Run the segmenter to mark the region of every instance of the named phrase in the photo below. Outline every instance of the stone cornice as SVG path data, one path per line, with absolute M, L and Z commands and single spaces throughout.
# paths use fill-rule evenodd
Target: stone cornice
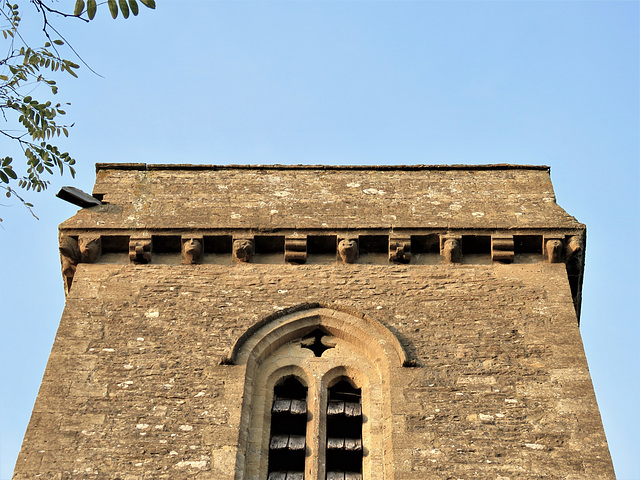
M 407 165 L 304 165 L 300 164 L 290 165 L 277 164 L 269 165 L 241 165 L 224 165 L 204 164 L 200 165 L 188 164 L 158 164 L 136 163 L 117 163 L 96 163 L 96 172 L 103 170 L 137 170 L 141 171 L 158 170 L 184 170 L 188 171 L 209 170 L 311 170 L 388 171 L 430 171 L 453 170 L 475 171 L 496 170 L 540 170 L 550 172 L 550 166 L 540 165 L 496 164 L 466 165 L 462 164 L 446 165 L 429 165 L 425 164 Z

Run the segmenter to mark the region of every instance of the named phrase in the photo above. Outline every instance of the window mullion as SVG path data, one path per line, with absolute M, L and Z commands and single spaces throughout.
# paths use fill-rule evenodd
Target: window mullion
M 322 447 L 326 441 L 326 430 L 322 427 L 326 424 L 324 411 L 326 411 L 327 399 L 327 394 L 323 390 L 320 382 L 315 382 L 309 387 L 308 406 L 308 410 L 311 416 L 307 429 L 307 444 L 310 454 L 307 458 L 305 479 L 314 480 L 324 480 L 326 474 L 324 466 L 325 462 L 325 449 Z

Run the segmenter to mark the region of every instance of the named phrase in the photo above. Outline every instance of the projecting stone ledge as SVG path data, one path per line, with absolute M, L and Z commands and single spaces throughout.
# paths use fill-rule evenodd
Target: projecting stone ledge
M 447 166 L 206 166 L 126 164 L 98 164 L 94 197 L 102 199 L 103 205 L 84 209 L 62 225 L 61 229 L 117 229 L 128 228 L 239 229 L 249 225 L 258 230 L 289 229 L 347 229 L 355 225 L 372 228 L 498 229 L 583 228 L 581 224 L 556 204 L 548 167 L 509 165 Z

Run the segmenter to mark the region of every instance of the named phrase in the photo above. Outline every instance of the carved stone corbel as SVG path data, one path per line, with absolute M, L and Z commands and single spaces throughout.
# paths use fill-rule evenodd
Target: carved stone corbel
M 78 244 L 81 256 L 81 262 L 86 263 L 95 263 L 101 255 L 101 237 L 98 235 L 80 235 L 78 239 Z
M 584 266 L 585 248 L 585 239 L 584 234 L 570 236 L 565 242 L 565 259 L 567 273 L 576 311 L 579 316 L 581 303 L 582 279 Z
M 357 238 L 347 237 L 343 237 L 338 239 L 338 243 L 337 250 L 339 258 L 341 259 L 343 263 L 351 264 L 356 262 L 359 255 L 359 251 L 358 242 Z
M 440 255 L 444 258 L 447 263 L 460 263 L 462 259 L 462 253 L 461 249 L 462 237 L 459 235 L 440 235 Z
M 491 249 L 492 261 L 496 261 L 506 263 L 510 263 L 514 262 L 515 252 L 514 240 L 513 235 L 493 235 L 491 238 Z
M 187 237 L 183 236 L 181 240 L 182 248 L 182 264 L 196 264 L 202 262 L 203 250 L 203 237 Z
M 566 254 L 567 258 L 571 258 L 582 253 L 583 247 L 583 242 L 581 236 L 575 235 L 570 237 L 567 243 Z
M 232 251 L 233 259 L 238 262 L 246 263 L 251 262 L 255 254 L 255 246 L 253 238 L 241 237 L 243 238 L 234 238 L 233 243 Z
M 568 275 L 578 275 L 582 272 L 584 260 L 584 239 L 582 235 L 574 235 L 569 238 L 566 245 L 565 253 L 565 257 L 567 268 Z
M 307 240 L 306 236 L 302 237 L 299 236 L 295 237 L 285 237 L 285 252 L 284 254 L 286 262 L 297 263 L 301 264 L 306 263 L 307 257 Z
M 65 293 L 68 293 L 72 283 L 76 270 L 77 265 L 81 260 L 81 254 L 77 238 L 65 235 L 60 237 L 59 244 L 59 250 L 61 257 L 61 264 L 63 279 L 64 279 Z
M 129 257 L 131 262 L 137 264 L 146 264 L 151 262 L 152 254 L 152 240 L 150 236 L 142 235 L 138 236 L 134 236 L 130 237 L 129 246 Z
M 550 236 L 544 235 L 544 252 L 545 256 L 549 263 L 560 263 L 564 261 L 565 257 L 564 240 L 564 236 Z
M 410 236 L 389 236 L 389 261 L 397 263 L 409 263 L 411 260 L 411 240 Z

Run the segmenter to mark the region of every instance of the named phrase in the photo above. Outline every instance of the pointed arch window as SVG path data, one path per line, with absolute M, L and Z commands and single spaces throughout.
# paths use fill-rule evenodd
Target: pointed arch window
M 401 367 L 405 358 L 400 344 L 390 331 L 376 321 L 321 307 L 272 317 L 246 333 L 234 347 L 231 358 L 234 364 L 246 366 L 238 452 L 236 458 L 236 480 L 394 480 L 391 441 L 392 426 L 390 402 L 391 392 L 382 387 L 390 384 L 390 369 Z

